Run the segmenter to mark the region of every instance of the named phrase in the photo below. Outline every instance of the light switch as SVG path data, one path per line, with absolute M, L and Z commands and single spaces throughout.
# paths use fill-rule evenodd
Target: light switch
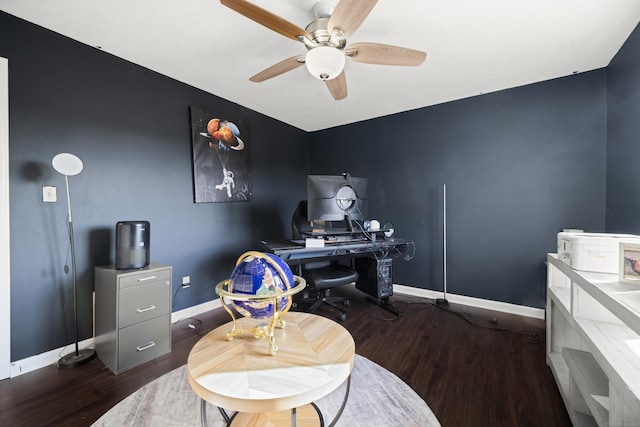
M 57 194 L 56 187 L 54 186 L 43 186 L 42 188 L 42 192 L 43 202 L 57 202 Z

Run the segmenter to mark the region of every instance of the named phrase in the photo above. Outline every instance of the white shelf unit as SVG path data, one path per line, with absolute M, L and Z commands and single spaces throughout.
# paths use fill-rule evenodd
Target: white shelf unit
M 552 254 L 547 254 L 548 273 L 547 292 L 547 363 L 552 371 L 574 426 L 640 426 L 640 285 L 619 282 L 617 274 L 594 273 L 575 270 Z

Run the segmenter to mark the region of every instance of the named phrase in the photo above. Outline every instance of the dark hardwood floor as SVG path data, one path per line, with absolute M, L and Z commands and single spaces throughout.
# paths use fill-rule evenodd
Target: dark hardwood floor
M 545 321 L 452 304 L 447 308 L 437 307 L 432 300 L 396 294 L 390 299 L 404 314 L 399 317 L 365 299 L 364 295 L 352 287 L 344 287 L 339 291 L 352 297 L 345 326 L 354 337 L 357 352 L 394 373 L 412 387 L 427 403 L 444 427 L 485 426 L 571 426 L 570 421 L 550 370 L 545 361 Z M 0 426 L 89 426 L 114 405 L 142 386 L 165 373 L 186 363 L 190 350 L 203 334 L 230 320 L 228 314 L 221 308 L 178 322 L 173 326 L 171 353 L 120 375 L 114 375 L 98 359 L 72 370 L 59 370 L 52 366 L 0 382 Z M 336 314 L 323 309 L 328 318 Z M 189 328 L 189 323 L 197 324 L 196 330 Z

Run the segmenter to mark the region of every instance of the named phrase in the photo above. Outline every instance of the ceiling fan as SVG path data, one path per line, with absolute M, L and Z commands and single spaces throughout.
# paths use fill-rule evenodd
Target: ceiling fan
M 244 0 L 220 0 L 221 3 L 244 16 L 286 37 L 303 43 L 308 50 L 306 54 L 293 56 L 267 68 L 249 79 L 254 82 L 261 82 L 295 69 L 304 64 L 312 76 L 324 81 L 334 99 L 338 101 L 347 97 L 347 87 L 344 69 L 345 58 L 362 63 L 384 65 L 407 66 L 417 66 L 423 63 L 426 58 L 426 52 L 401 47 L 377 43 L 362 43 L 346 44 L 346 38 L 358 29 L 376 4 L 378 0 L 340 0 L 336 3 L 330 0 L 322 0 L 314 6 L 315 18 L 304 30 L 282 18 Z

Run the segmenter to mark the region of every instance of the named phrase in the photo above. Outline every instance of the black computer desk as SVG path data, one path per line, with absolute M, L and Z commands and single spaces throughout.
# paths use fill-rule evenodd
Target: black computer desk
M 346 241 L 338 241 L 324 240 L 324 247 L 307 247 L 304 240 L 264 240 L 259 242 L 266 251 L 274 254 L 281 258 L 291 266 L 301 265 L 318 260 L 331 259 L 347 259 L 372 256 L 383 257 L 404 255 L 411 252 L 413 241 L 409 239 L 401 238 L 379 239 L 375 240 L 354 238 Z
M 302 271 L 302 265 L 323 260 L 336 260 L 353 262 L 359 275 L 356 287 L 367 294 L 369 299 L 397 315 L 402 314 L 389 302 L 389 298 L 393 293 L 393 286 L 391 259 L 395 257 L 402 257 L 407 260 L 411 259 L 415 250 L 413 240 L 405 238 L 357 238 L 341 240 L 324 239 L 324 247 L 307 247 L 304 240 L 265 240 L 259 242 L 265 252 L 273 253 L 282 259 L 289 265 L 297 268 L 299 276 Z

